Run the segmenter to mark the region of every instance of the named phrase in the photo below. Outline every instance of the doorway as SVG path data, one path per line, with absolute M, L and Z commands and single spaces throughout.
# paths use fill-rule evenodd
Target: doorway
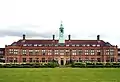
M 61 58 L 61 65 L 64 65 L 64 62 Z

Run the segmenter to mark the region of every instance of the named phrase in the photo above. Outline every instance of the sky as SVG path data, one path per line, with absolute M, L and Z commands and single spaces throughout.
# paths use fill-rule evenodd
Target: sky
M 71 34 L 71 39 L 88 40 L 95 40 L 97 39 L 97 35 L 100 35 L 100 39 L 106 41 L 104 42 L 109 42 L 113 45 L 117 45 L 120 46 L 120 34 L 119 30 L 120 26 L 120 0 L 0 0 L 0 47 L 5 47 L 5 45 L 10 45 L 12 42 L 17 41 L 20 39 L 22 39 L 22 35 L 25 34 L 27 39 L 52 39 L 52 35 L 55 34 L 55 38 L 58 39 L 59 28 L 60 26 L 61 21 L 63 21 L 63 25 L 65 30 L 65 38 L 68 39 L 67 35 Z

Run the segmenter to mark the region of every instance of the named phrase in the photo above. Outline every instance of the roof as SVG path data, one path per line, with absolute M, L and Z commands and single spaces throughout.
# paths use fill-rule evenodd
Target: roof
M 31 39 L 27 39 L 25 40 L 19 40 L 16 42 L 14 42 L 10 45 L 15 45 L 28 44 L 54 44 L 52 43 L 57 44 L 58 44 L 58 41 L 60 40 L 53 40 L 55 41 L 48 39 L 50 40 L 43 40 L 39 39 L 41 40 L 37 39 L 38 40 Z M 105 42 L 102 40 L 65 40 L 65 44 L 90 44 L 91 45 L 95 44 L 96 46 L 96 44 L 105 45 L 112 45 L 110 43 L 106 42 Z

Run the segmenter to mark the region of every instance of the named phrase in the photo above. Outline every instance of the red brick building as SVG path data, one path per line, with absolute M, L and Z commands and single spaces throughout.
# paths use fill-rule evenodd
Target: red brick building
M 0 48 L 0 62 L 3 62 L 4 64 L 5 60 L 5 48 Z
M 117 62 L 118 60 L 118 51 L 117 46 L 114 46 L 109 43 L 110 42 L 105 42 L 102 40 L 100 40 L 100 36 L 98 35 L 96 40 L 71 40 L 71 36 L 69 34 L 68 36 L 68 40 L 65 40 L 64 37 L 64 29 L 62 23 L 61 26 L 59 29 L 59 40 L 57 40 L 55 39 L 55 35 L 53 35 L 53 39 L 45 40 L 43 40 L 37 39 L 38 40 L 26 39 L 24 34 L 23 36 L 23 39 L 19 40 L 16 42 L 14 42 L 10 45 L 6 45 L 5 48 L 5 62 L 7 63 L 11 62 L 15 63 L 15 62 L 19 63 L 26 62 L 49 62 L 54 60 L 58 62 L 60 65 L 64 65 L 70 62 L 70 61 L 79 62 L 84 62 L 88 61 L 95 62 Z

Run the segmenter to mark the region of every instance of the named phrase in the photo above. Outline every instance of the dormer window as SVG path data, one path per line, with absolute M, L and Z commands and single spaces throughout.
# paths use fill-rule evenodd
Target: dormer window
M 79 46 L 79 44 L 75 45 L 78 46 Z
M 23 44 L 23 46 L 27 46 L 27 44 Z
M 100 46 L 98 43 L 97 46 Z
M 90 46 L 90 44 L 87 44 L 87 46 Z
M 28 44 L 28 46 L 32 46 L 32 44 Z
M 40 46 L 42 46 L 42 44 L 37 45 Z
M 72 46 L 75 46 L 75 44 L 72 44 Z
M 68 46 L 69 46 L 69 44 L 65 45 Z
M 85 46 L 85 44 L 81 45 L 84 46 Z
M 92 46 L 96 46 L 94 43 Z
M 59 46 L 57 44 L 54 46 Z
M 37 44 L 34 44 L 34 46 L 37 46 Z

